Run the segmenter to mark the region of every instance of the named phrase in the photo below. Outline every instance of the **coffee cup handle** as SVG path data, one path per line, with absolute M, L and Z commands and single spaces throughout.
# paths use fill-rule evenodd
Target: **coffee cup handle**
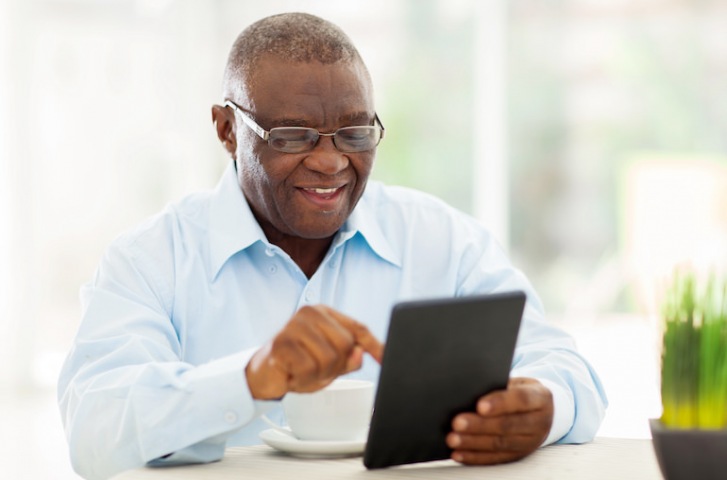
M 294 434 L 288 429 L 282 427 L 269 418 L 266 414 L 262 414 L 260 418 L 267 424 L 274 429 L 282 433 L 291 437 L 296 438 Z

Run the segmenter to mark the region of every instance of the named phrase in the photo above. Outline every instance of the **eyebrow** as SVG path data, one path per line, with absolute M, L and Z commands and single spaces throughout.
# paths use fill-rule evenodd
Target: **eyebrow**
M 343 116 L 339 118 L 339 122 L 342 123 L 350 122 L 354 125 L 363 125 L 372 121 L 374 117 L 373 115 L 366 111 L 359 111 Z M 355 124 L 351 122 L 359 122 Z

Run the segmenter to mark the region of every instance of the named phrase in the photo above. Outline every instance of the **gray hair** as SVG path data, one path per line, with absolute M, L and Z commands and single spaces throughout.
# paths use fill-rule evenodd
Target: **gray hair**
M 319 17 L 304 13 L 284 13 L 264 18 L 250 25 L 237 37 L 230 51 L 224 75 L 224 94 L 226 98 L 234 98 L 239 89 L 246 89 L 254 79 L 254 66 L 264 55 L 272 55 L 290 62 L 308 62 L 316 61 L 326 64 L 359 62 L 368 76 L 368 72 L 359 53 L 348 36 L 337 26 Z

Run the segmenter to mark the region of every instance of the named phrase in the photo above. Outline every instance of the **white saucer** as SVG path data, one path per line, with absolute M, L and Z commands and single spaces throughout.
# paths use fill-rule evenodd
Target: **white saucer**
M 293 456 L 305 458 L 331 458 L 355 456 L 361 455 L 365 451 L 366 440 L 340 441 L 318 441 L 302 440 L 295 438 L 292 434 L 288 434 L 274 429 L 268 429 L 261 432 L 259 436 L 266 444 L 276 449 L 289 454 Z

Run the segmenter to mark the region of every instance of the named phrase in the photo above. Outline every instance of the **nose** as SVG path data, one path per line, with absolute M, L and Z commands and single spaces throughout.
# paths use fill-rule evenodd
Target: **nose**
M 349 158 L 335 147 L 332 136 L 321 136 L 313 149 L 304 160 L 304 165 L 311 170 L 327 175 L 334 175 L 345 169 L 349 163 Z

